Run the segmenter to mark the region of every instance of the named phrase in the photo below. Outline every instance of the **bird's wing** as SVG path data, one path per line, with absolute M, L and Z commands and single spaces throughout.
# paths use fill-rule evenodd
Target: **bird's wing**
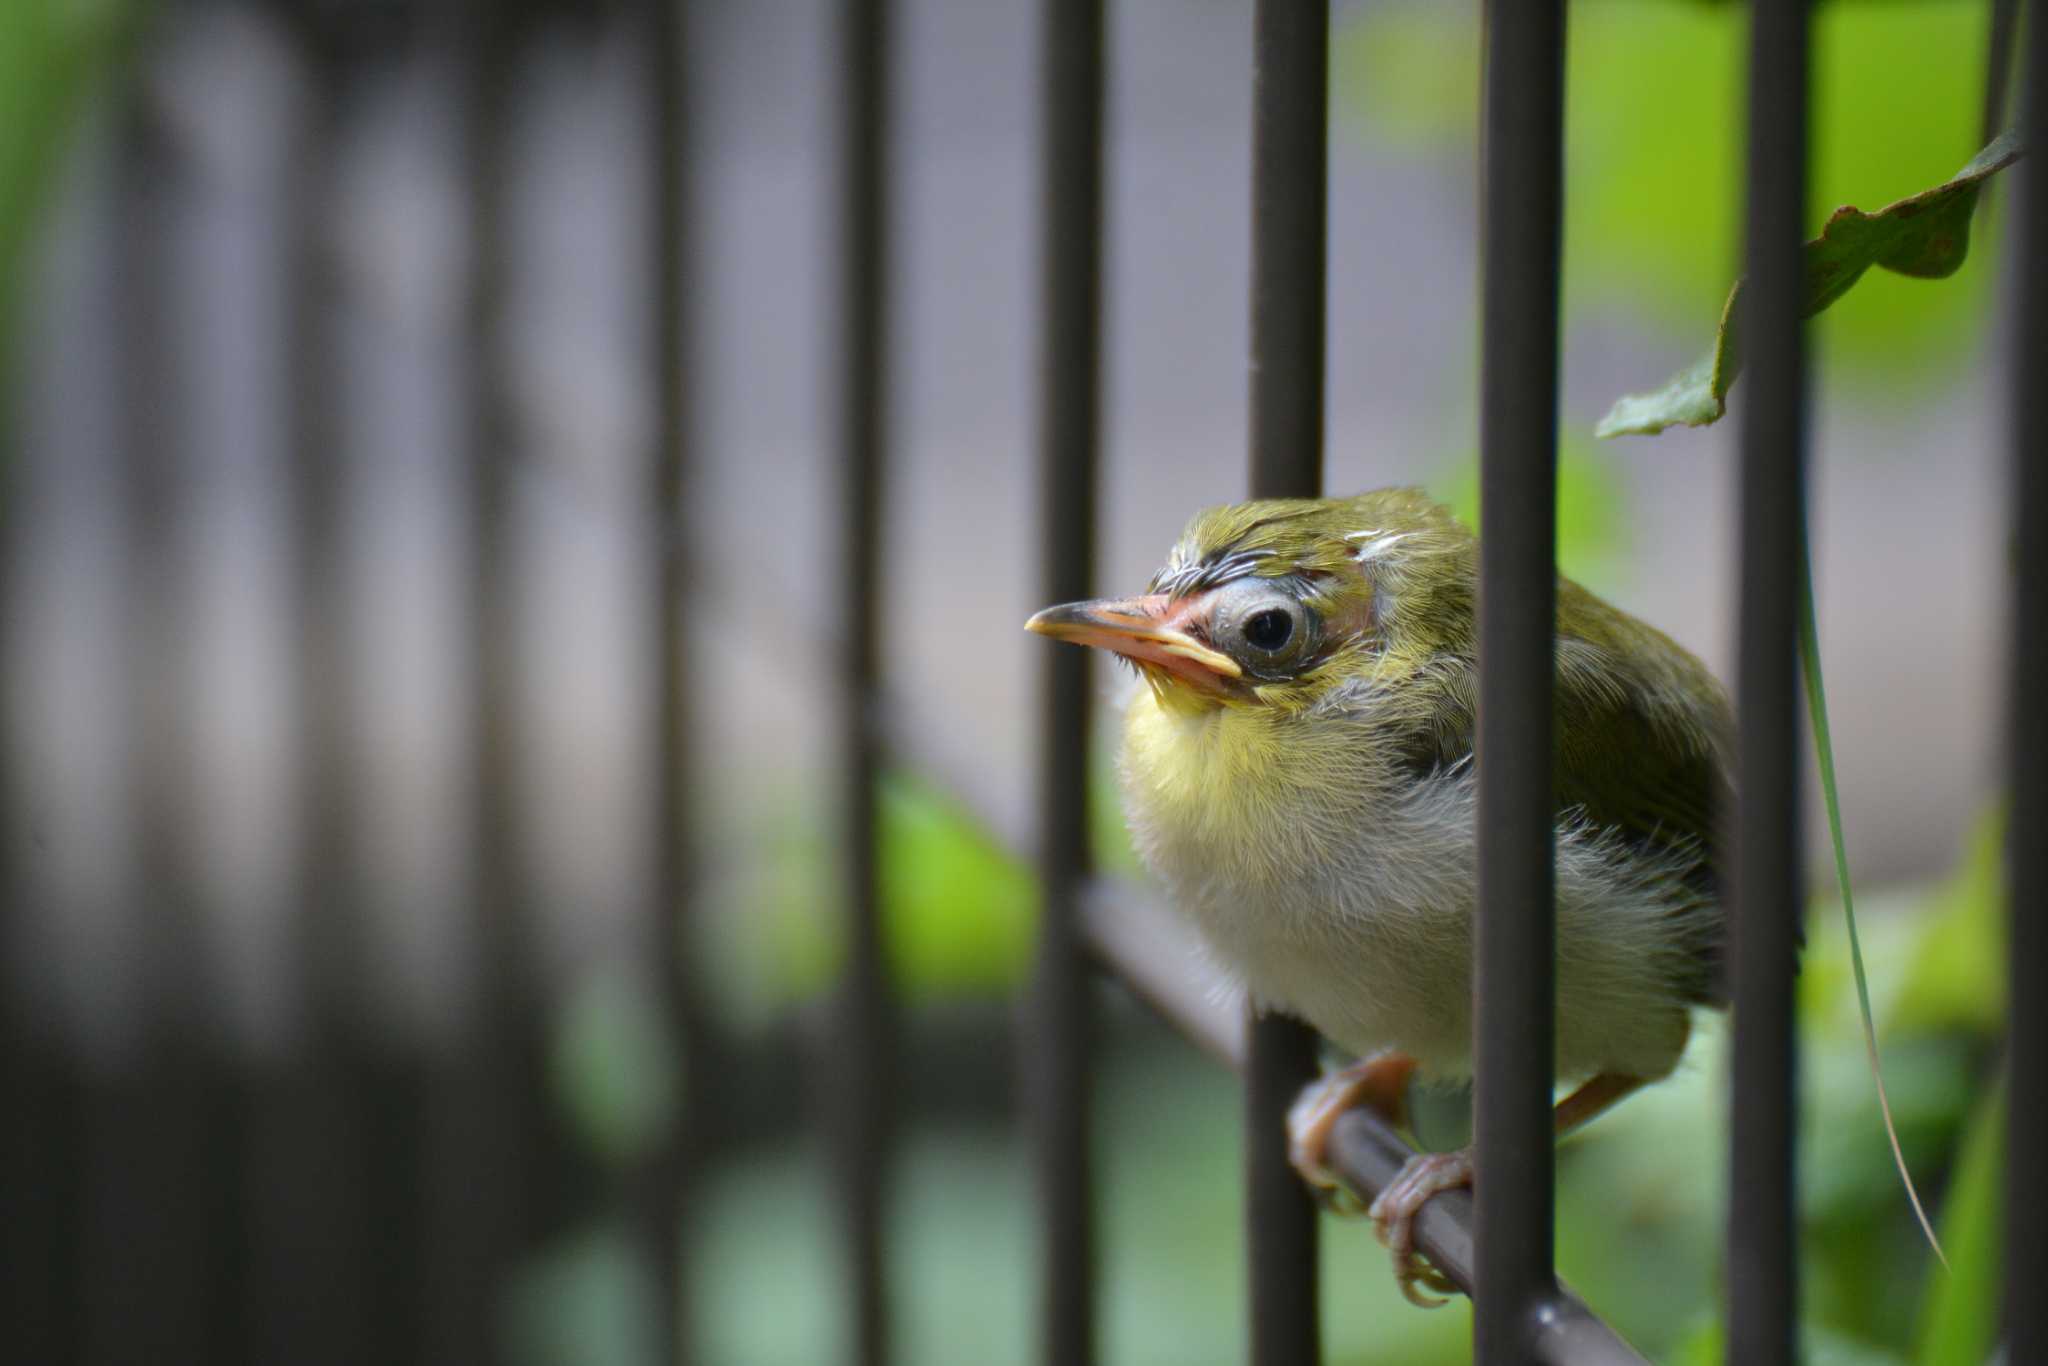
M 1698 900 L 1675 913 L 1698 918 L 1684 939 L 1696 946 L 1684 984 L 1689 996 L 1705 1004 L 1721 1000 L 1723 935 L 1720 908 L 1720 820 L 1733 799 L 1726 764 L 1732 719 L 1723 693 L 1704 667 L 1668 638 L 1570 584 L 1561 582 L 1556 694 L 1558 744 L 1555 777 L 1560 812 L 1580 812 L 1589 824 L 1677 862 Z
M 1684 948 L 1678 984 L 1689 998 L 1705 1004 L 1721 1002 L 1724 931 L 1720 903 L 1720 818 L 1733 799 L 1727 771 L 1733 718 L 1719 682 L 1693 656 L 1663 634 L 1562 577 L 1558 580 L 1555 785 L 1558 814 L 1668 860 L 1691 895 L 1681 898 L 1672 913 L 1685 921 L 1673 940 Z M 1473 750 L 1477 694 L 1476 642 L 1461 634 L 1450 646 L 1421 649 L 1395 666 L 1404 678 L 1403 705 L 1378 712 L 1399 763 L 1418 775 L 1468 762 Z M 1468 605 L 1455 618 L 1470 621 Z

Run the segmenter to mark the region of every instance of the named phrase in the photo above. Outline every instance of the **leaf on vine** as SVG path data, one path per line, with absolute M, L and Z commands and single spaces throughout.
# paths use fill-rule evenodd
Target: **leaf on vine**
M 1942 278 L 1954 273 L 1967 258 L 1971 219 L 1984 182 L 2025 154 L 2016 129 L 2007 129 L 1950 180 L 1869 214 L 1848 205 L 1833 212 L 1821 234 L 1803 247 L 1803 316 L 1810 317 L 1830 307 L 1873 266 L 1919 278 Z M 1712 352 L 1655 391 L 1619 399 L 1595 428 L 1596 437 L 1656 434 L 1673 425 L 1705 426 L 1717 421 L 1726 412 L 1726 397 L 1741 369 L 1739 308 L 1744 283 L 1738 279 L 1726 299 Z

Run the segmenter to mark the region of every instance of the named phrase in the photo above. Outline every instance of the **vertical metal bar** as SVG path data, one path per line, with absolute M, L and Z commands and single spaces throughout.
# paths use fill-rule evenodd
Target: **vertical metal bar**
M 1090 974 L 1080 930 L 1081 900 L 1088 871 L 1089 660 L 1085 651 L 1044 651 L 1039 787 L 1041 922 L 1027 1061 L 1042 1219 L 1040 1254 L 1042 1309 L 1040 1359 L 1052 1366 L 1087 1366 L 1095 1360 L 1094 1249 L 1089 1158 L 1091 1011 Z M 1041 366 L 1041 539 L 1047 603 L 1091 596 L 1098 452 L 1104 84 L 1104 15 L 1101 0 L 1049 0 L 1045 13 L 1043 65 L 1043 176 Z
M 288 169 L 278 172 L 289 235 L 280 262 L 288 272 L 289 400 L 296 429 L 285 476 L 294 519 L 298 705 L 303 743 L 299 759 L 302 835 L 291 925 L 299 1028 L 290 1055 L 254 1069 L 245 1084 L 241 1135 L 244 1197 L 244 1275 L 251 1289 L 242 1347 L 249 1360 L 355 1361 L 392 1356 L 378 1336 L 390 1321 L 373 1303 L 365 1087 L 352 1027 L 367 983 L 351 918 L 359 909 L 347 859 L 350 819 L 346 783 L 350 754 L 346 655 L 339 628 L 341 464 L 336 447 L 336 362 L 329 349 L 333 293 L 326 243 L 325 176 L 334 159 L 343 69 L 315 17 L 301 29 L 305 118 Z
M 181 363 L 190 357 L 174 298 L 178 198 L 191 190 L 149 94 L 137 95 L 121 135 L 119 296 L 124 307 L 119 378 L 123 416 L 125 519 L 134 544 L 131 692 L 140 868 L 133 918 L 139 969 L 138 1018 L 116 1031 L 132 1044 L 114 1066 L 87 1084 L 82 1186 L 83 1317 L 78 1350 L 87 1359 L 213 1360 L 226 1358 L 233 1325 L 232 1164 L 227 1102 L 191 839 L 192 767 L 189 745 L 180 513 L 191 407 Z
M 8 1347 L 22 1361 L 71 1361 L 77 1262 L 72 1249 L 77 1223 L 80 1152 L 77 1118 L 77 1040 L 65 1041 L 50 1000 L 22 989 L 39 969 L 37 949 L 50 953 L 46 910 L 35 906 L 26 866 L 12 840 L 0 842 L 0 1095 L 6 1096 L 10 1119 L 0 1127 L 0 1180 L 0 1322 L 8 1325 Z M 36 387 L 47 371 L 38 359 L 76 354 L 77 317 L 94 309 L 91 291 L 70 287 L 14 290 L 7 324 L 0 325 L 0 481 L 0 574 L 30 563 L 21 546 L 37 512 L 36 484 L 53 457 L 37 452 L 37 426 L 65 424 L 77 405 L 40 424 L 30 415 L 44 397 Z M 10 729 L 0 750 L 0 821 L 11 832 L 28 828 L 32 801 L 22 787 L 26 765 L 16 767 L 17 737 Z M 13 602 L 16 584 L 0 580 L 0 601 Z M 84 215 L 65 210 L 58 232 Z M 95 217 L 105 201 L 94 195 Z
M 1986 74 L 1980 144 L 1991 142 L 2005 126 L 2008 114 L 2012 47 L 2018 24 L 2019 0 L 1992 0 L 1986 54 Z
M 1322 486 L 1325 343 L 1328 41 L 1328 0 L 1259 0 L 1254 20 L 1250 480 L 1254 497 L 1316 497 Z M 1245 1080 L 1245 1145 L 1251 1356 L 1256 1366 L 1292 1366 L 1319 1360 L 1318 1212 L 1287 1159 L 1284 1114 L 1296 1095 L 1317 1073 L 1316 1036 L 1304 1023 L 1261 1014 L 1251 1021 Z
M 1748 222 L 1743 313 L 1747 395 L 1742 412 L 1738 782 L 1732 910 L 1732 1168 L 1728 1217 L 1728 1359 L 1766 1366 L 1795 1359 L 1797 1294 L 1795 1145 L 1797 1064 L 1793 984 L 1803 899 L 1796 624 L 1803 556 L 1806 434 L 1801 251 L 1807 173 L 1809 22 L 1806 0 L 1761 0 L 1754 6 L 1749 78 Z
M 464 88 L 462 114 L 470 244 L 466 349 L 467 465 L 472 514 L 468 563 L 473 849 L 471 885 L 475 980 L 466 1032 L 452 1053 L 452 1070 L 431 1090 L 426 1178 L 428 1194 L 425 1358 L 486 1361 L 498 1359 L 499 1297 L 517 1259 L 533 1238 L 550 1195 L 543 1143 L 546 1114 L 541 1011 L 517 866 L 515 714 L 517 656 L 511 497 L 514 434 L 502 368 L 512 170 L 509 146 L 521 6 L 499 7 L 475 0 L 452 12 L 451 50 Z
M 2016 570 L 2013 593 L 2009 772 L 2013 790 L 2008 839 L 2010 894 L 2009 980 L 2011 1097 L 2007 1141 L 2005 1359 L 2013 1363 L 2048 1360 L 2048 1219 L 2048 1012 L 2048 858 L 2048 712 L 2040 701 L 2048 692 L 2048 389 L 2048 183 L 2048 174 L 2034 161 L 2027 166 L 2015 201 L 2018 305 L 2011 376 L 2011 438 L 2015 480 Z M 2037 5 L 2025 27 L 2021 105 L 2028 147 L 2048 147 L 2048 23 Z
M 1562 227 L 1562 129 L 1564 6 L 1556 0 L 1512 0 L 1486 9 L 1483 156 L 1483 283 L 1479 636 L 1480 686 L 1477 725 L 1478 913 L 1475 931 L 1475 1360 L 1485 1364 L 1533 1361 L 1535 1315 L 1553 1293 L 1554 1143 L 1550 1107 L 1554 1068 L 1554 825 L 1552 677 L 1555 627 L 1555 503 L 1559 280 Z
M 890 187 L 887 137 L 890 0 L 846 0 L 841 12 L 839 113 L 840 379 L 839 435 L 845 483 L 841 625 L 844 641 L 839 687 L 842 799 L 842 845 L 849 926 L 849 956 L 838 999 L 831 1071 L 833 1136 L 844 1223 L 854 1362 L 878 1366 L 888 1354 L 889 1331 L 883 1245 L 895 1028 L 880 931 L 877 810 L 882 490 L 884 483 L 888 268 L 886 218 Z
M 650 0 L 648 17 L 651 108 L 653 297 L 652 370 L 657 420 L 653 463 L 657 577 L 653 599 L 655 742 L 652 806 L 654 857 L 645 946 L 656 1002 L 685 1078 L 700 1077 L 687 942 L 694 848 L 687 819 L 692 780 L 690 671 L 684 666 L 690 635 L 687 537 L 665 534 L 689 509 L 690 340 L 687 305 L 692 249 L 688 19 L 685 0 Z M 661 1361 L 681 1361 L 691 1356 L 681 1240 L 693 1181 L 693 1107 L 685 1107 L 645 1160 L 633 1199 L 654 1276 Z
M 447 1085 L 440 1054 L 416 1037 L 404 1038 L 382 1029 L 369 1038 L 368 1017 L 359 1017 L 355 1046 L 364 1049 L 361 1097 L 365 1165 L 368 1280 L 364 1292 L 377 1317 L 374 1360 L 433 1360 L 438 1346 L 470 1342 L 457 1325 L 465 1304 L 439 1289 L 465 1273 L 454 1261 L 464 1252 L 458 1241 L 443 1236 L 442 1212 L 455 1202 L 435 1193 L 456 1169 L 450 1141 L 435 1149 L 436 1136 L 460 1132 L 451 1116 L 466 1100 Z M 333 117 L 337 142 L 359 117 L 375 118 L 376 103 L 390 87 L 385 78 L 434 56 L 437 74 L 446 77 L 456 68 L 447 34 L 425 16 L 388 12 L 377 27 L 325 12 L 333 41 L 347 49 L 347 63 Z M 367 913 L 358 836 L 363 788 L 337 778 L 331 801 L 337 802 L 332 870 L 344 883 L 342 898 L 356 916 Z M 317 436 L 336 445 L 330 456 L 345 463 L 341 411 L 321 415 L 334 425 Z M 354 929 L 355 969 L 373 971 L 367 925 Z M 343 370 L 340 354 L 327 353 L 326 398 L 338 401 Z M 342 572 L 330 565 L 331 602 L 339 613 Z M 347 763 L 358 762 L 351 732 L 333 737 L 348 748 Z M 339 304 L 343 279 L 329 277 L 329 304 Z M 453 918 L 461 908 L 445 904 L 435 910 Z M 345 518 L 338 501 L 329 513 L 338 524 Z M 344 527 L 333 524 L 325 533 L 340 538 Z M 450 399 L 457 412 L 467 396 Z
M 0 1311 L 9 1327 L 11 1350 L 24 1361 L 65 1362 L 75 1358 L 77 1324 L 85 1315 L 75 1304 L 77 1279 L 75 1248 L 82 1168 L 74 1061 L 65 1056 L 65 1041 L 53 1037 L 47 1023 L 24 1019 L 24 1002 L 8 1001 L 6 1052 L 0 1059 L 0 1079 L 14 1114 L 0 1137 L 0 1159 L 9 1175 L 0 1190 Z

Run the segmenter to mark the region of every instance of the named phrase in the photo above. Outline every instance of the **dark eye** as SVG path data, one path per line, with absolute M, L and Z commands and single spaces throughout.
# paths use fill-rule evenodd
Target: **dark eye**
M 1248 645 L 1262 652 L 1272 653 L 1284 649 L 1294 633 L 1294 620 L 1284 609 L 1273 607 L 1258 611 L 1247 619 L 1244 626 L 1244 637 Z
M 1314 656 L 1319 624 L 1314 612 L 1284 586 L 1267 580 L 1249 578 L 1226 585 L 1218 591 L 1212 626 L 1214 642 L 1256 678 L 1273 679 L 1288 676 L 1299 665 Z

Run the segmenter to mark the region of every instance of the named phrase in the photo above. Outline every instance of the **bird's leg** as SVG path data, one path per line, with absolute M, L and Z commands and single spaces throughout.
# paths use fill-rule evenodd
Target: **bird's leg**
M 1393 1255 L 1396 1279 L 1405 1297 L 1421 1307 L 1435 1307 L 1445 1302 L 1419 1292 L 1418 1284 L 1446 1294 L 1455 1288 L 1413 1248 L 1413 1223 L 1426 1201 L 1442 1191 L 1471 1186 L 1474 1177 L 1471 1147 L 1452 1152 L 1416 1154 L 1372 1203 L 1366 1214 L 1374 1221 L 1377 1235 Z M 1554 1113 L 1554 1136 L 1562 1138 L 1647 1083 L 1647 1078 L 1605 1072 L 1590 1079 L 1557 1104 Z
M 1305 1088 L 1290 1109 L 1287 1120 L 1291 1163 L 1323 1204 L 1331 1205 L 1344 1196 L 1344 1189 L 1326 1164 L 1326 1152 L 1331 1129 L 1340 1114 L 1360 1104 L 1369 1106 L 1398 1127 L 1406 1127 L 1407 1087 L 1416 1065 L 1411 1056 L 1391 1050 L 1380 1050 L 1331 1072 Z
M 1653 1079 L 1617 1073 L 1601 1073 L 1588 1080 L 1557 1104 L 1554 1110 L 1554 1135 L 1561 1140 Z

